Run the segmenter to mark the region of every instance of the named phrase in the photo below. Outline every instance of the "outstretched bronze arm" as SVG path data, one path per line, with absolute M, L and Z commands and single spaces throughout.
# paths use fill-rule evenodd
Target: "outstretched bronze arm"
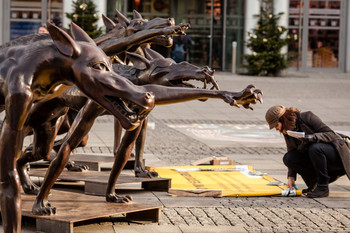
M 156 85 L 145 85 L 141 87 L 143 87 L 146 91 L 151 92 L 155 95 L 155 105 L 169 104 L 198 99 L 209 98 L 217 98 L 222 99 L 226 102 L 232 106 L 239 107 L 240 104 L 246 108 L 251 108 L 249 104 L 255 104 L 256 101 L 263 102 L 259 94 L 263 92 L 259 89 L 253 89 L 256 87 L 253 85 L 249 85 L 243 90 L 239 92 L 234 92 L 215 90 L 197 89 L 187 88 L 171 87 L 167 87 Z

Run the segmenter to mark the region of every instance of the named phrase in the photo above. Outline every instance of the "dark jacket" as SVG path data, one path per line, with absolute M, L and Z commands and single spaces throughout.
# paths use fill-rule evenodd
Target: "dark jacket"
M 342 137 L 336 133 L 330 128 L 325 124 L 324 124 L 320 118 L 310 111 L 306 112 L 299 113 L 296 124 L 297 131 L 303 132 L 307 135 L 311 134 L 315 135 L 317 142 L 331 143 L 335 148 L 338 152 L 341 158 L 344 168 L 349 179 L 350 179 L 350 151 Z M 300 143 L 300 141 L 294 138 L 287 135 L 284 135 L 288 151 L 297 150 L 303 152 L 307 149 L 306 144 Z

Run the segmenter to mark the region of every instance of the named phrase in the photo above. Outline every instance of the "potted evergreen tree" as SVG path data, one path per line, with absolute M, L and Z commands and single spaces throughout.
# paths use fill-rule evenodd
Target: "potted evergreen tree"
M 282 48 L 288 44 L 290 40 L 289 37 L 285 37 L 284 35 L 287 30 L 285 27 L 278 25 L 278 21 L 283 13 L 273 14 L 272 9 L 272 0 L 261 0 L 260 14 L 254 16 L 259 18 L 255 29 L 248 33 L 249 37 L 247 44 L 247 46 L 252 52 L 252 54 L 246 54 L 243 56 L 246 62 L 247 63 L 242 66 L 247 69 L 247 74 L 257 76 L 278 76 L 283 69 L 287 68 L 287 61 L 286 54 L 282 54 Z

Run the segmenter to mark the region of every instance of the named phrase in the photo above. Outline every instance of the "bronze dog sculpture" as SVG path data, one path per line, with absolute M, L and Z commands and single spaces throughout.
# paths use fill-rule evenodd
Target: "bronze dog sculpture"
M 2 125 L 0 139 L 0 149 L 1 206 L 4 232 L 20 232 L 21 218 L 21 202 L 19 181 L 15 166 L 17 157 L 20 153 L 23 142 L 23 127 L 33 104 L 37 102 L 46 101 L 57 96 L 69 87 L 76 85 L 82 92 L 105 108 L 119 119 L 124 128 L 132 129 L 138 126 L 143 117 L 147 115 L 154 105 L 154 95 L 130 83 L 127 79 L 123 78 L 112 71 L 110 60 L 105 54 L 86 33 L 72 23 L 72 33 L 76 40 L 72 39 L 69 35 L 52 24 L 48 24 L 48 30 L 53 40 L 40 40 L 29 45 L 5 47 L 1 48 L 0 59 L 1 109 L 6 111 L 6 115 Z M 129 107 L 124 104 L 123 100 L 127 100 Z M 64 164 L 66 160 L 61 160 L 57 161 Z
M 56 149 L 60 147 L 60 143 L 53 144 L 53 140 L 57 134 L 66 133 L 71 125 L 64 116 L 69 111 L 68 117 L 70 117 L 81 109 L 87 98 L 84 95 L 79 98 L 80 92 L 73 88 L 62 95 L 45 103 L 36 104 L 29 116 L 25 125 L 24 136 L 34 133 L 34 144 L 26 149 L 17 161 L 17 167 L 22 187 L 25 193 L 30 194 L 37 194 L 38 187 L 31 181 L 26 168 L 25 163 L 48 158 L 53 147 Z M 108 42 L 108 46 L 102 49 L 109 55 L 113 55 L 113 53 L 120 54 L 130 47 L 139 45 L 141 42 L 145 42 L 159 38 L 166 38 L 167 43 L 162 45 L 171 45 L 170 36 L 188 28 L 188 24 L 183 24 L 174 26 L 174 19 L 168 19 L 156 18 L 149 21 L 143 19 L 139 13 L 134 10 L 134 19 L 129 21 L 119 12 L 119 17 L 125 26 L 119 26 L 122 24 L 115 24 L 109 19 L 103 16 L 106 27 L 110 29 L 108 33 L 97 38 L 95 42 L 100 44 Z M 83 166 L 74 166 L 74 162 L 69 161 L 66 166 L 69 170 L 76 171 L 80 171 L 87 168 Z M 19 39 L 19 44 L 27 44 L 33 40 L 32 35 Z M 35 37 L 35 41 L 47 39 L 51 39 L 47 34 L 46 36 Z M 82 145 L 86 145 L 87 135 L 82 142 Z M 122 71 L 122 75 L 127 74 Z M 125 33 L 130 34 L 128 37 Z M 13 41 L 12 45 L 17 42 Z
M 57 97 L 43 103 L 36 104 L 28 117 L 24 127 L 25 135 L 34 130 L 34 144 L 25 150 L 17 161 L 17 169 L 24 192 L 28 194 L 37 194 L 39 188 L 31 181 L 25 165 L 29 162 L 37 161 L 43 159 L 48 159 L 53 145 L 53 141 L 58 133 L 66 133 L 69 128 L 62 129 L 60 126 L 68 110 L 72 113 L 72 111 L 78 112 L 85 104 L 87 100 L 86 96 L 81 94 L 79 89 L 72 87 Z M 134 53 L 127 53 L 129 58 L 135 65 L 133 66 L 128 66 L 120 64 L 113 64 L 113 70 L 122 76 L 127 78 L 136 85 L 152 84 L 156 84 L 168 86 L 189 87 L 195 87 L 186 81 L 193 80 L 199 81 L 205 85 L 211 84 L 218 89 L 218 86 L 213 77 L 214 72 L 210 68 L 206 67 L 200 68 L 186 62 L 180 64 L 176 63 L 171 59 L 167 59 L 153 50 L 147 48 L 146 52 L 148 59 Z M 137 157 L 135 165 L 135 175 L 139 177 L 149 177 L 148 172 L 143 165 L 138 162 L 143 156 L 136 152 Z M 118 127 L 119 136 L 115 140 L 119 140 L 122 127 Z M 60 148 L 60 142 L 55 142 L 55 147 Z M 120 126 L 119 121 L 116 119 L 118 126 Z M 110 114 L 108 111 L 102 114 Z M 157 175 L 152 173 L 154 177 Z
M 33 209 L 33 214 L 48 214 L 55 213 L 56 209 L 48 204 L 47 199 L 49 191 L 62 171 L 72 149 L 74 149 L 91 128 L 95 119 L 105 111 L 99 105 L 89 99 L 87 104 L 80 110 L 61 147 L 55 160 L 60 160 L 51 163 L 34 204 Z M 250 85 L 241 92 L 233 92 L 213 90 L 208 90 L 188 88 L 178 87 L 166 87 L 158 85 L 146 85 L 140 86 L 145 92 L 151 91 L 155 96 L 155 104 L 168 104 L 206 98 L 219 98 L 233 106 L 243 105 L 246 108 L 250 108 L 250 104 L 255 104 L 257 100 L 260 100 L 260 95 L 261 91 L 257 89 L 254 90 L 254 86 Z M 109 202 L 128 202 L 132 200 L 130 196 L 118 196 L 115 192 L 115 184 L 123 168 L 129 157 L 135 141 L 140 131 L 140 126 L 136 130 L 126 131 L 122 141 L 118 149 L 114 164 L 110 175 L 106 192 L 106 200 Z

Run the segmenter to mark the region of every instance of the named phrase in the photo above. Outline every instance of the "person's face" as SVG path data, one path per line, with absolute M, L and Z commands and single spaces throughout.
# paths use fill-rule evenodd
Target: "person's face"
M 282 123 L 281 122 L 277 122 L 279 123 L 275 126 L 275 130 L 280 132 L 283 133 L 284 133 L 282 130 Z
M 49 33 L 47 29 L 43 27 L 40 27 L 38 31 L 39 34 L 45 33 Z

